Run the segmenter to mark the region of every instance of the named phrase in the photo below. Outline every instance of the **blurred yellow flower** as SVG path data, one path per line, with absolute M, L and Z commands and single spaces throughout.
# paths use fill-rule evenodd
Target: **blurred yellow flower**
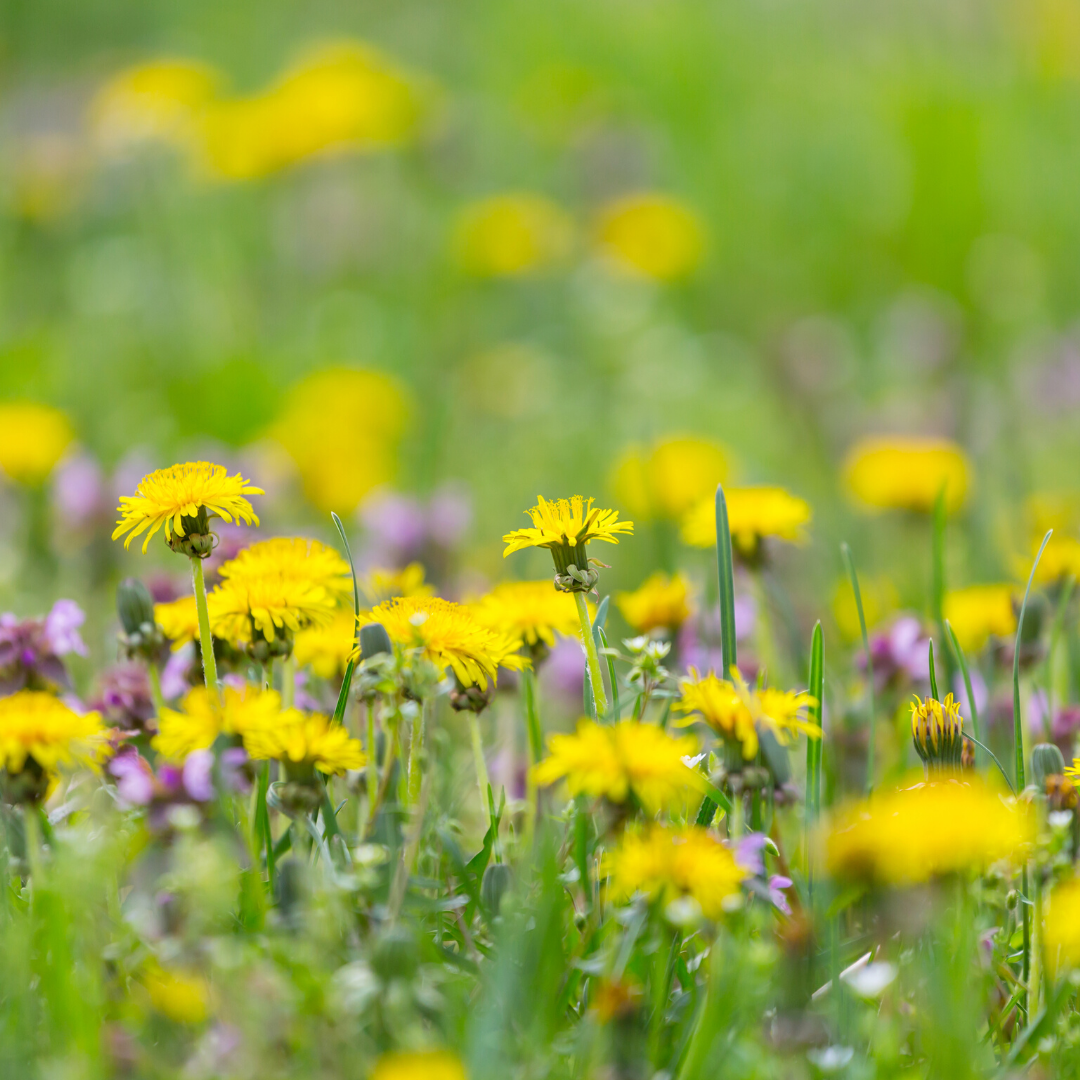
M 1024 847 L 1035 840 L 1035 821 L 1030 805 L 1009 799 L 977 779 L 962 782 L 951 780 L 917 784 L 910 788 L 882 793 L 833 814 L 824 833 L 825 858 L 829 872 L 838 878 L 863 879 L 890 887 L 920 883 L 938 875 L 982 870 L 998 860 L 1018 857 Z
M 700 263 L 705 249 L 705 233 L 703 225 L 697 214 L 684 203 L 665 195 L 653 193 L 642 193 L 621 198 L 608 205 L 601 213 L 597 231 L 597 240 L 603 254 L 620 268 L 662 281 L 669 281 L 689 276 Z
M 0 699 L 0 767 L 13 776 L 23 772 L 30 760 L 43 774 L 52 775 L 61 767 L 95 767 L 106 736 L 98 712 L 77 713 L 63 702 L 49 693 L 31 690 L 21 690 Z
M 319 154 L 399 146 L 409 140 L 416 131 L 422 112 L 422 97 L 416 81 L 381 53 L 362 42 L 343 41 L 316 48 L 304 56 L 268 88 L 251 96 L 216 101 L 205 112 L 202 123 L 202 151 L 205 170 L 219 179 L 241 181 L 264 176 Z
M 783 745 L 802 733 L 811 738 L 820 738 L 820 727 L 804 718 L 805 711 L 816 702 L 806 691 L 783 691 L 770 687 L 750 689 L 737 669 L 732 667 L 732 682 L 721 680 L 713 671 L 702 677 L 694 668 L 689 669 L 688 677 L 680 681 L 680 697 L 673 708 L 687 716 L 686 723 L 692 722 L 691 714 L 699 714 L 731 748 L 740 752 L 746 761 L 756 757 L 759 747 L 758 724 L 768 727 Z
M 1053 529 L 1056 535 L 1064 533 L 1075 534 L 1080 528 L 1080 493 L 1069 491 L 1058 491 L 1054 492 L 1036 492 L 1027 497 L 1025 504 L 1026 514 L 1030 524 L 1032 537 L 1039 543 L 1048 529 Z
M 425 582 L 425 569 L 419 562 L 414 562 L 399 570 L 375 567 L 368 570 L 358 581 L 359 594 L 369 603 L 374 605 L 398 596 L 409 597 L 420 597 L 433 595 L 435 587 Z
M 653 574 L 635 591 L 617 593 L 615 599 L 620 610 L 627 622 L 637 633 L 646 634 L 654 630 L 666 630 L 674 633 L 691 614 L 689 580 L 680 572 L 672 576 L 660 571 Z
M 725 487 L 729 529 L 734 550 L 745 559 L 752 560 L 759 556 L 763 538 L 773 537 L 795 543 L 801 542 L 805 537 L 804 526 L 811 520 L 812 512 L 808 503 L 780 487 Z M 706 548 L 716 546 L 715 495 L 702 499 L 687 515 L 682 526 L 682 540 L 693 546 Z
M 880 623 L 882 619 L 896 609 L 899 600 L 896 588 L 889 579 L 883 576 L 863 578 L 861 574 L 859 582 L 864 615 L 868 632 Z M 861 632 L 854 595 L 849 577 L 845 575 L 837 580 L 832 599 L 832 612 L 842 637 L 849 642 L 860 639 Z
M 154 613 L 155 621 L 171 644 L 173 651 L 177 650 L 187 643 L 198 640 L 200 635 L 196 601 L 194 595 L 182 597 L 173 601 L 154 604 Z
M 593 509 L 594 499 L 575 495 L 568 499 L 546 500 L 539 495 L 537 506 L 525 512 L 532 518 L 533 527 L 516 530 L 503 536 L 505 545 L 504 556 L 529 547 L 549 548 L 554 553 L 565 553 L 567 562 L 580 558 L 579 569 L 583 569 L 588 565 L 584 550 L 588 542 L 595 540 L 618 544 L 618 535 L 633 533 L 633 522 L 618 522 L 619 511 L 606 509 Z M 556 566 L 562 568 L 556 555 Z
M 463 686 L 478 686 L 487 689 L 488 681 L 496 682 L 498 668 L 519 669 L 528 662 L 516 652 L 519 642 L 504 632 L 496 632 L 479 622 L 468 607 L 437 597 L 398 597 L 376 606 L 367 615 L 368 621 L 380 623 L 386 630 L 391 641 L 406 648 L 420 648 L 428 660 L 444 671 L 449 666 Z
M 293 656 L 299 666 L 307 666 L 318 676 L 327 680 L 342 677 L 355 646 L 356 622 L 352 608 L 340 608 L 326 625 L 311 626 L 298 632 L 294 638 Z
M 616 900 L 628 900 L 638 892 L 664 903 L 683 897 L 692 897 L 700 906 L 703 914 L 710 919 L 719 919 L 749 873 L 735 861 L 733 853 L 707 829 L 692 825 L 678 826 L 653 823 L 646 828 L 626 831 L 615 848 L 604 855 L 604 870 L 609 876 L 609 889 Z
M 262 576 L 239 576 L 221 581 L 206 598 L 212 634 L 238 647 L 249 645 L 260 635 L 269 643 L 279 638 L 287 639 L 309 626 L 326 625 L 331 621 L 338 606 L 338 598 L 324 586 L 299 577 L 268 573 Z
M 555 645 L 555 632 L 568 637 L 581 629 L 575 603 L 570 595 L 554 590 L 550 580 L 504 582 L 497 585 L 487 594 L 471 605 L 476 619 L 485 626 L 499 633 L 508 635 L 531 649 L 541 644 L 550 648 Z
M 976 652 L 984 646 L 990 636 L 1008 637 L 1016 633 L 1017 615 L 1014 608 L 1015 586 L 1006 583 L 971 586 L 946 592 L 943 603 L 943 614 L 951 626 L 961 647 L 967 652 Z
M 467 1080 L 467 1073 L 460 1059 L 450 1051 L 436 1050 L 388 1053 L 379 1058 L 370 1076 L 370 1080 Z
M 698 742 L 691 736 L 674 737 L 653 724 L 624 719 L 613 725 L 602 725 L 582 718 L 574 734 L 556 734 L 549 739 L 549 756 L 535 767 L 534 776 L 539 786 L 547 786 L 564 779 L 570 795 L 584 794 L 594 797 L 603 797 L 614 803 L 625 803 L 631 794 L 650 814 L 670 805 L 690 788 L 693 777 L 682 759 L 696 751 Z
M 480 277 L 518 277 L 550 268 L 566 259 L 573 244 L 573 225 L 568 215 L 553 201 L 543 196 L 529 193 L 508 193 L 482 199 L 468 205 L 459 212 L 454 228 L 453 242 L 458 261 L 465 270 Z
M 191 462 L 152 472 L 139 482 L 136 496 L 121 496 L 118 512 L 122 515 L 112 535 L 113 540 L 127 533 L 124 545 L 127 549 L 133 539 L 148 530 L 143 545 L 144 554 L 152 538 L 164 524 L 166 541 L 171 541 L 173 537 L 183 538 L 196 529 L 206 528 L 206 517 L 217 516 L 228 522 L 235 520 L 258 525 L 259 520 L 246 496 L 265 493 L 238 475 L 229 477 L 225 467 L 207 462 Z
M 1072 536 L 1060 535 L 1055 532 L 1044 549 L 1035 574 L 1035 582 L 1041 584 L 1055 584 L 1070 576 L 1080 581 L 1080 540 Z M 1030 573 L 1034 558 L 1042 539 L 1041 534 L 1033 543 L 1030 555 L 1017 557 L 1014 561 L 1016 573 L 1025 577 Z
M 306 496 L 317 509 L 350 515 L 373 488 L 391 481 L 395 476 L 398 445 L 405 430 L 408 408 L 405 390 L 396 380 L 377 372 L 336 366 L 307 376 L 291 390 L 286 408 L 271 432 L 295 462 Z
M 102 86 L 93 99 L 90 110 L 90 123 L 95 140 L 106 150 L 121 150 L 140 141 L 155 140 L 187 145 L 195 135 L 197 117 L 213 100 L 220 81 L 218 73 L 208 65 L 187 59 L 159 59 L 133 66 L 117 73 Z
M 279 537 L 253 543 L 219 568 L 219 576 L 227 582 L 275 576 L 299 580 L 323 589 L 335 599 L 342 600 L 353 592 L 350 564 L 333 548 L 315 539 Z
M 352 737 L 343 724 L 330 722 L 326 716 L 321 714 L 306 715 L 294 709 L 284 711 L 273 723 L 261 723 L 248 726 L 243 734 L 244 746 L 250 756 L 256 760 L 273 759 L 296 766 L 313 768 L 326 774 L 339 775 L 347 771 L 361 768 L 367 761 L 360 742 Z
M 1056 886 L 1050 893 L 1045 920 L 1044 944 L 1049 970 L 1054 973 L 1064 968 L 1074 968 L 1080 965 L 1080 878 L 1073 877 Z
M 28 485 L 39 485 L 48 477 L 74 439 L 74 432 L 66 416 L 58 410 L 51 407 L 29 402 L 0 402 L 0 470 L 12 481 Z
M 686 513 L 704 499 L 713 497 L 718 484 L 726 480 L 729 472 L 728 452 L 717 443 L 697 437 L 674 436 L 663 439 L 648 450 L 635 446 L 627 448 L 617 462 L 612 475 L 612 487 L 620 503 L 637 517 L 681 520 Z
M 183 761 L 192 751 L 211 747 L 219 735 L 242 736 L 251 728 L 271 726 L 279 722 L 282 715 L 280 695 L 275 691 L 262 689 L 247 684 L 242 690 L 226 684 L 222 689 L 220 702 L 204 687 L 194 687 L 184 697 L 179 710 L 163 709 L 158 721 L 159 732 L 152 740 L 152 747 L 167 761 Z
M 203 1022 L 209 1014 L 210 994 L 206 980 L 196 974 L 164 969 L 155 964 L 145 975 L 143 981 L 152 1005 L 156 1011 L 176 1023 L 195 1024 Z
M 899 509 L 925 513 L 932 511 L 941 489 L 945 488 L 946 509 L 953 513 L 964 504 L 970 482 L 970 465 L 964 451 L 956 444 L 945 439 L 897 436 L 867 438 L 854 445 L 847 455 L 844 471 L 848 488 L 857 503 L 874 510 Z

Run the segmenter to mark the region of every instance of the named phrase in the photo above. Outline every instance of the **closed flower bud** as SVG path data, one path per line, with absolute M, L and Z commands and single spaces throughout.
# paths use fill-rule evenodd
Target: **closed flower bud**
M 1033 782 L 1039 789 L 1045 789 L 1047 780 L 1050 776 L 1062 776 L 1065 771 L 1065 764 L 1062 752 L 1056 745 L 1048 743 L 1040 743 L 1033 748 L 1031 756 L 1031 769 Z
M 141 580 L 129 577 L 120 582 L 117 592 L 117 610 L 123 630 L 129 636 L 139 633 L 146 633 L 154 624 L 154 602 L 149 590 Z
M 419 966 L 419 954 L 415 936 L 411 930 L 400 924 L 388 928 L 381 933 L 375 944 L 371 960 L 372 969 L 385 983 L 395 979 L 410 980 Z
M 380 653 L 392 654 L 392 646 L 386 629 L 379 623 L 368 623 L 360 629 L 360 651 L 362 660 L 367 660 Z
M 929 697 L 923 700 L 916 697 L 911 706 L 911 718 L 913 743 L 928 772 L 955 771 L 960 769 L 962 759 L 963 721 L 959 711 L 959 704 L 950 692 L 943 702 Z
M 483 876 L 481 888 L 481 899 L 484 905 L 493 916 L 498 916 L 502 900 L 510 886 L 512 878 L 512 872 L 507 864 L 495 863 L 488 866 Z

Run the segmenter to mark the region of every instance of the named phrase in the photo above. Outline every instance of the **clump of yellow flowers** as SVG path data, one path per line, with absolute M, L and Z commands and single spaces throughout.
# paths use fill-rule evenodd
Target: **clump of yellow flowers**
M 653 574 L 635 591 L 617 593 L 616 602 L 628 624 L 639 634 L 646 634 L 658 631 L 674 634 L 691 615 L 689 579 L 680 572 L 669 576 L 661 571 Z
M 813 514 L 807 502 L 781 488 L 764 486 L 725 488 L 724 493 L 727 507 L 728 521 L 734 552 L 751 565 L 761 561 L 763 541 L 771 537 L 793 543 L 801 542 Z M 712 497 L 702 500 L 687 514 L 682 527 L 682 539 L 691 546 L 708 548 L 716 545 L 715 501 Z
M 664 438 L 650 447 L 630 446 L 621 454 L 614 467 L 611 482 L 618 499 L 636 518 L 681 521 L 689 511 L 705 499 L 712 499 L 718 484 L 727 480 L 729 469 L 729 452 L 718 443 L 698 437 L 675 435 Z
M 844 471 L 849 490 L 856 502 L 872 510 L 898 509 L 928 514 L 933 508 L 940 492 L 944 489 L 946 510 L 956 512 L 965 501 L 970 481 L 970 469 L 967 457 L 959 445 L 944 439 L 910 436 L 906 437 L 875 437 L 866 439 L 853 446 L 846 459 Z
M 1011 637 L 1016 632 L 1017 616 L 1015 604 L 1016 588 L 1010 583 L 978 585 L 947 591 L 943 601 L 943 615 L 950 624 L 961 647 L 968 652 L 976 652 L 982 649 L 990 637 Z
M 700 264 L 705 248 L 705 229 L 698 215 L 686 204 L 670 196 L 652 192 L 643 192 L 622 197 L 607 205 L 601 213 L 596 232 L 598 246 L 602 254 L 615 266 L 624 271 L 663 282 L 670 282 L 689 276 Z

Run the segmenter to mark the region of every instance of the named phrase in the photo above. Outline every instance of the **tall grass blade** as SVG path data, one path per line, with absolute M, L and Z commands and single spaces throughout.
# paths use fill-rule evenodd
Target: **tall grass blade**
M 808 886 L 812 893 L 813 882 L 812 849 L 812 831 L 820 812 L 820 789 L 823 735 L 818 739 L 807 738 L 807 758 L 804 824 L 805 828 L 804 844 L 806 856 Z M 821 727 L 823 711 L 823 634 L 820 621 L 817 621 L 813 631 L 808 682 L 808 690 L 815 703 L 809 708 L 809 719 Z
M 945 548 L 947 519 L 946 504 L 946 488 L 943 484 L 935 500 L 932 522 L 932 614 L 939 631 L 939 639 L 944 639 L 944 599 L 946 590 L 945 567 Z M 947 652 L 942 658 L 947 687 L 946 692 L 953 686 L 953 675 L 951 660 Z M 940 699 L 935 691 L 935 698 Z
M 928 662 L 931 697 L 936 700 L 941 701 L 936 672 L 935 653 L 933 639 L 928 640 Z
M 1025 785 L 1025 775 L 1020 702 L 1020 682 L 1019 663 L 1023 629 L 1026 610 L 1035 573 L 1042 554 L 1053 532 L 1051 528 L 1046 533 L 1035 557 L 1028 580 L 1018 619 L 1014 647 L 1013 670 L 1013 706 L 1014 728 L 1015 781 L 1017 791 L 1022 791 Z
M 867 628 L 858 577 L 849 545 L 845 541 L 841 546 L 841 553 L 849 575 L 858 617 L 863 647 L 867 665 L 868 693 L 868 738 L 866 794 L 872 793 L 874 785 L 875 767 L 874 757 L 875 751 L 875 724 L 874 673 Z
M 359 643 L 359 599 L 358 584 L 354 561 L 346 533 L 340 518 L 335 512 L 331 512 L 331 516 L 346 552 L 352 576 L 354 599 L 354 643 Z M 355 661 L 350 659 L 347 665 L 333 715 L 333 721 L 338 724 L 343 721 L 355 668 Z
M 733 558 L 726 500 L 722 485 L 718 485 L 715 498 L 716 541 L 721 627 L 721 647 L 724 678 L 730 680 L 732 667 L 737 663 L 735 618 L 734 610 Z
M 979 740 L 981 736 L 977 705 L 975 701 L 970 672 L 965 655 L 948 620 L 945 620 L 944 625 L 945 633 L 961 673 L 967 696 L 968 704 L 971 714 L 972 729 L 975 737 L 974 741 Z

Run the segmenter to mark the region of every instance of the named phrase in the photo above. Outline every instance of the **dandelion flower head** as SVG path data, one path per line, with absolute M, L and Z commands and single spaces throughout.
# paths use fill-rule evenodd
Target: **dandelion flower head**
M 1044 942 L 1050 971 L 1055 972 L 1063 968 L 1074 968 L 1080 965 L 1080 878 L 1074 877 L 1059 884 L 1051 891 L 1046 916 Z
M 932 511 L 940 492 L 944 487 L 946 509 L 953 513 L 964 504 L 970 482 L 970 466 L 964 451 L 956 444 L 945 439 L 910 437 L 875 437 L 860 441 L 849 451 L 844 468 L 848 488 L 856 502 L 871 510 L 897 509 L 925 513 Z
M 326 774 L 340 775 L 347 771 L 362 768 L 367 760 L 360 743 L 341 723 L 333 723 L 323 714 L 306 715 L 294 709 L 285 711 L 276 723 L 250 725 L 244 733 L 244 746 L 250 756 L 257 760 L 272 759 L 299 766 L 310 766 Z
M 734 549 L 745 558 L 752 558 L 758 553 L 762 540 L 771 537 L 794 543 L 804 541 L 806 527 L 813 514 L 808 503 L 781 488 L 764 486 L 724 489 L 729 527 Z M 708 548 L 716 545 L 715 497 L 711 496 L 700 501 L 689 513 L 683 523 L 682 534 L 684 541 L 693 546 Z
M 1080 539 L 1070 535 L 1061 535 L 1055 532 L 1044 548 L 1035 573 L 1035 582 L 1041 584 L 1052 584 L 1062 581 L 1069 576 L 1080 579 Z M 1029 573 L 1035 556 L 1041 543 L 1043 533 L 1033 541 L 1030 555 L 1015 559 L 1015 569 L 1018 574 L 1025 576 Z
M 650 449 L 635 446 L 627 447 L 616 463 L 612 477 L 612 486 L 621 504 L 637 517 L 679 520 L 703 499 L 714 496 L 717 485 L 727 479 L 729 468 L 729 453 L 715 442 L 691 436 L 672 436 L 657 443 Z
M 676 826 L 653 823 L 646 828 L 626 831 L 615 848 L 605 855 L 604 867 L 609 877 L 609 887 L 615 899 L 628 900 L 638 892 L 666 903 L 681 897 L 690 897 L 697 901 L 705 917 L 715 920 L 720 918 L 733 897 L 739 895 L 741 883 L 750 875 L 736 860 L 732 852 L 708 830 L 694 825 Z
M 152 473 L 139 482 L 135 496 L 121 496 L 119 510 L 121 517 L 112 535 L 114 540 L 126 534 L 125 548 L 129 547 L 133 539 L 146 532 L 143 548 L 145 554 L 152 537 L 164 526 L 166 541 L 175 536 L 182 538 L 193 528 L 202 511 L 207 516 L 217 516 L 228 522 L 237 521 L 258 525 L 259 521 L 247 496 L 265 492 L 238 475 L 230 477 L 225 467 L 207 462 L 178 464 Z
M 598 540 L 618 544 L 618 536 L 633 533 L 633 522 L 618 521 L 619 514 L 616 510 L 593 508 L 594 499 L 575 495 L 568 499 L 547 500 L 539 495 L 537 506 L 526 511 L 533 523 L 532 527 L 516 530 L 504 536 L 503 541 L 506 545 L 504 556 L 529 547 L 582 549 L 589 541 Z
M 454 228 L 454 246 L 459 264 L 468 272 L 481 277 L 520 277 L 555 266 L 564 260 L 573 246 L 573 225 L 568 214 L 546 196 L 530 193 L 506 193 L 482 199 L 463 208 L 459 214 Z
M 300 577 L 269 573 L 263 576 L 238 575 L 224 580 L 207 596 L 212 633 L 238 647 L 249 645 L 258 633 L 270 643 L 280 637 L 286 640 L 307 627 L 331 623 L 338 606 L 338 598 L 323 586 Z
M 219 568 L 219 576 L 226 581 L 247 580 L 275 576 L 303 581 L 322 589 L 335 598 L 344 598 L 352 592 L 351 570 L 348 563 L 335 549 L 314 539 L 296 538 L 274 538 L 253 543 Z
M 358 585 L 361 596 L 370 604 L 374 605 L 396 597 L 422 597 L 434 595 L 434 587 L 425 581 L 425 569 L 420 562 L 413 562 L 399 570 L 377 567 L 373 567 L 360 577 Z
M 144 976 L 143 982 L 152 1005 L 156 1011 L 176 1023 L 189 1024 L 198 1024 L 203 1022 L 209 1014 L 210 992 L 205 979 L 198 975 L 176 970 L 165 969 L 155 964 Z
M 154 613 L 155 621 L 171 644 L 172 650 L 177 650 L 186 644 L 199 639 L 199 627 L 196 601 L 194 595 L 181 597 L 173 601 L 154 604 Z
M 518 642 L 504 632 L 497 632 L 482 624 L 468 607 L 437 597 L 399 597 L 378 605 L 368 613 L 368 620 L 382 624 L 391 641 L 405 648 L 418 648 L 428 660 L 444 671 L 448 666 L 464 687 L 478 686 L 483 690 L 496 681 L 498 668 L 519 669 L 527 662 L 517 654 Z
M 660 570 L 652 575 L 635 591 L 618 593 L 615 599 L 621 613 L 633 630 L 639 634 L 646 634 L 654 630 L 676 631 L 691 615 L 689 580 L 680 572 L 670 576 Z
M 868 631 L 878 625 L 882 619 L 895 610 L 899 602 L 897 590 L 888 578 L 882 576 L 862 578 L 861 574 L 859 584 L 864 616 Z M 856 641 L 862 635 L 856 602 L 849 577 L 845 575 L 837 579 L 832 598 L 832 613 L 842 637 L 847 642 Z
M 0 469 L 11 481 L 32 486 L 41 484 L 50 474 L 74 439 L 74 432 L 66 416 L 58 410 L 51 407 L 30 402 L 2 402 L 0 406 Z
M 619 268 L 644 277 L 666 282 L 686 277 L 694 271 L 701 261 L 705 247 L 705 231 L 699 216 L 683 202 L 662 194 L 647 192 L 623 197 L 612 202 L 602 211 L 597 229 L 597 241 L 604 256 Z
M 460 1059 L 450 1051 L 436 1050 L 398 1052 L 386 1054 L 379 1058 L 371 1074 L 370 1080 L 467 1080 L 467 1073 Z
M 530 648 L 542 645 L 554 648 L 556 632 L 566 637 L 579 631 L 580 625 L 574 600 L 567 594 L 552 589 L 550 580 L 502 582 L 471 606 L 476 619 L 485 626 L 496 632 L 508 635 Z
M 1014 606 L 1015 586 L 1003 583 L 979 585 L 947 591 L 943 603 L 943 615 L 950 624 L 960 645 L 966 652 L 973 653 L 981 650 L 991 636 L 1010 637 L 1016 632 L 1017 616 Z
M 282 715 L 280 695 L 276 691 L 263 690 L 249 684 L 239 689 L 226 684 L 218 701 L 205 687 L 195 687 L 186 693 L 178 710 L 165 707 L 158 719 L 159 733 L 152 739 L 152 747 L 166 760 L 179 762 L 184 760 L 192 751 L 210 748 L 219 735 L 242 736 L 255 727 L 271 727 L 278 723 Z
M 80 714 L 49 693 L 31 690 L 21 690 L 6 697 L 0 697 L 0 766 L 12 775 L 20 774 L 31 759 L 44 774 L 53 775 L 62 767 L 95 767 L 100 752 L 104 747 L 106 731 L 102 726 L 100 715 L 95 712 Z
M 538 785 L 547 786 L 564 779 L 569 793 L 603 797 L 614 803 L 625 803 L 631 794 L 651 813 L 668 806 L 688 790 L 692 777 L 682 759 L 696 752 L 697 740 L 690 736 L 676 737 L 649 723 L 623 720 L 613 725 L 602 725 L 582 718 L 575 733 L 553 735 L 549 741 L 549 756 L 536 767 L 534 775 Z
M 356 644 L 356 620 L 352 608 L 339 608 L 333 616 L 331 621 L 323 625 L 314 625 L 298 632 L 294 640 L 293 656 L 298 665 L 308 667 L 320 678 L 331 679 L 342 676 Z
M 1007 798 L 981 781 L 940 780 L 880 794 L 835 813 L 824 835 L 825 860 L 830 873 L 839 878 L 867 880 L 884 886 L 902 886 L 920 883 L 941 875 L 981 871 L 999 860 L 1016 857 L 1035 838 L 1035 823 L 1029 806 Z
M 910 705 L 912 737 L 917 752 L 922 760 L 931 768 L 959 770 L 961 764 L 963 721 L 959 711 L 959 704 L 950 692 L 942 702 L 928 696 L 924 701 L 916 695 Z

